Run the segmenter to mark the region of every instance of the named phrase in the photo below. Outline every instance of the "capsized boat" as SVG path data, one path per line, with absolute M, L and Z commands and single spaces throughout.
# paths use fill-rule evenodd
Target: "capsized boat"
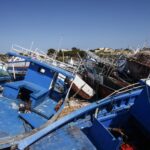
M 47 150 L 45 149 L 54 150 L 62 150 L 60 149 L 68 150 L 72 149 L 77 150 L 81 150 L 85 149 L 92 150 L 98 149 L 99 150 L 128 150 L 126 149 L 135 150 L 150 150 L 150 117 L 149 119 L 150 111 L 150 80 L 146 80 L 148 81 L 143 81 L 138 85 L 129 89 L 124 89 L 124 91 L 120 91 L 117 93 L 83 108 L 72 113 L 51 124 L 44 127 L 37 132 L 17 142 L 14 142 L 19 150 L 24 150 L 22 149 L 28 148 L 31 150 Z
M 75 77 L 74 82 L 73 80 L 72 90 L 83 98 L 86 99 L 90 99 L 94 96 L 95 92 L 81 77 L 77 74 Z
M 21 56 L 18 54 L 13 53 L 9 53 L 9 55 L 13 55 L 24 59 L 30 63 L 29 67 L 26 73 L 24 80 L 8 83 L 5 84 L 3 92 L 0 98 L 0 140 L 13 137 L 20 136 L 24 137 L 24 134 L 29 133 L 34 129 L 38 128 L 44 124 L 52 118 L 54 118 L 56 114 L 60 113 L 64 105 L 70 87 L 68 85 L 67 80 L 74 80 L 74 75 L 67 71 L 55 66 L 50 66 L 42 62 L 37 61 L 25 56 Z M 60 80 L 62 84 L 58 84 L 60 75 L 64 77 L 64 80 Z

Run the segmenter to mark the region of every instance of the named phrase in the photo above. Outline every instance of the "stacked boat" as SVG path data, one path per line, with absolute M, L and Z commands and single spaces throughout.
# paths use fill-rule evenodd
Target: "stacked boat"
M 48 150 L 54 149 L 58 150 L 62 149 L 67 150 L 73 149 L 76 150 L 81 150 L 85 149 L 94 150 L 96 149 L 101 150 L 150 150 L 150 143 L 149 145 L 150 138 L 150 79 L 142 80 L 138 83 L 119 90 L 107 97 L 71 113 L 70 114 L 59 119 L 58 118 L 62 110 L 68 99 L 68 94 L 75 81 L 75 75 L 72 73 L 56 66 L 46 64 L 30 57 L 23 56 L 13 53 L 8 54 L 19 57 L 29 62 L 29 66 L 25 76 L 24 80 L 9 83 L 5 84 L 2 96 L 0 98 L 0 149 L 13 149 L 22 150 L 26 149 L 37 150 Z M 77 91 L 83 93 L 84 84 L 80 82 L 80 86 Z

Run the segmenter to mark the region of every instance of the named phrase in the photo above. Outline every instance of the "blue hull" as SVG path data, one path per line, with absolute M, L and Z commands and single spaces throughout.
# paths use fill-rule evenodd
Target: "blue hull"
M 148 94 L 150 91 L 150 85 L 143 85 L 144 87 L 124 92 L 112 96 L 102 100 L 97 103 L 94 103 L 86 107 L 72 113 L 57 121 L 52 124 L 47 126 L 36 133 L 18 142 L 18 148 L 21 149 L 28 147 L 31 149 L 37 150 L 54 149 L 58 150 L 62 149 L 67 150 L 73 149 L 78 150 L 87 149 L 94 150 L 92 149 L 105 150 L 118 150 L 122 149 L 127 146 L 132 149 L 149 150 L 150 148 L 149 139 L 150 141 L 150 121 L 149 117 L 150 113 L 150 100 Z

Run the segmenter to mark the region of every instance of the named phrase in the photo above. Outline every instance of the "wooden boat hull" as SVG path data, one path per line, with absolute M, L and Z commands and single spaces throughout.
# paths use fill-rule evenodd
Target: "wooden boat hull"
M 150 66 L 148 66 L 139 62 L 131 60 L 128 60 L 127 64 L 129 72 L 128 74 L 133 80 L 134 81 L 136 82 L 140 80 L 140 79 L 147 78 L 150 72 Z
M 93 89 L 83 80 L 77 75 L 76 74 L 74 81 L 73 80 L 72 90 L 83 98 L 86 99 L 91 99 L 94 95 L 95 93 Z

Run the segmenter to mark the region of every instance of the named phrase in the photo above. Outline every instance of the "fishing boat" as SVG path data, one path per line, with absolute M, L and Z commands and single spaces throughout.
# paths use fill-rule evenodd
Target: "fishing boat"
M 149 51 L 146 51 L 142 50 L 134 54 L 130 55 L 125 59 L 123 64 L 118 69 L 118 71 L 121 77 L 125 79 L 125 80 L 130 82 L 130 81 L 134 82 L 134 83 L 139 81 L 139 80 L 143 78 L 147 78 L 149 76 L 150 72 L 150 60 L 149 62 L 150 55 Z
M 55 115 L 60 113 L 62 109 L 65 104 L 65 101 L 68 95 L 70 87 L 66 81 L 74 79 L 74 75 L 67 71 L 55 66 L 50 66 L 42 62 L 14 53 L 9 53 L 8 55 L 22 58 L 29 62 L 30 64 L 26 73 L 24 80 L 17 81 L 5 84 L 3 92 L 0 98 L 0 140 L 12 137 L 22 136 L 27 133 L 29 133 L 34 129 L 38 128 L 45 123 L 51 119 L 55 117 Z M 65 77 L 61 81 L 61 85 L 59 81 L 62 76 Z
M 38 60 L 46 63 L 46 64 L 55 66 L 63 69 L 73 73 L 74 74 L 76 74 L 73 83 L 71 91 L 72 90 L 74 94 L 74 95 L 78 95 L 83 99 L 91 99 L 95 94 L 95 92 L 92 87 L 88 85 L 87 82 L 85 82 L 79 74 L 79 72 L 78 70 L 80 66 L 80 64 L 79 63 L 77 67 L 77 65 L 69 64 L 62 62 L 50 57 L 44 52 L 35 50 L 27 49 L 17 45 L 15 45 L 15 48 L 13 45 L 12 50 L 14 50 L 16 52 L 20 53 L 21 55 L 30 57 L 30 58 Z M 14 57 L 12 57 L 8 63 L 8 69 L 14 77 L 14 78 L 19 79 L 24 76 L 29 65 L 29 63 L 25 60 L 20 58 Z M 70 84 L 72 83 L 70 82 L 69 82 Z
M 99 101 L 78 110 L 66 116 L 51 124 L 47 124 L 29 136 L 19 141 L 13 141 L 17 149 L 22 150 L 26 148 L 33 150 L 47 150 L 45 149 L 54 150 L 52 149 L 59 150 L 71 150 L 69 149 L 80 150 L 86 149 L 91 150 L 133 150 L 150 150 L 150 117 L 149 119 L 150 111 L 150 80 L 143 80 L 138 84 L 125 88 Z M 10 140 L 7 144 L 11 142 Z
M 86 59 L 84 61 L 84 66 L 85 70 L 83 74 L 83 78 L 96 92 L 95 98 L 98 99 L 103 98 L 107 96 L 116 90 L 117 90 L 129 85 L 130 83 L 121 78 L 118 74 L 118 66 L 121 66 L 123 58 L 121 56 L 116 58 L 105 58 L 97 56 L 95 53 L 88 51 L 86 51 L 87 55 Z

